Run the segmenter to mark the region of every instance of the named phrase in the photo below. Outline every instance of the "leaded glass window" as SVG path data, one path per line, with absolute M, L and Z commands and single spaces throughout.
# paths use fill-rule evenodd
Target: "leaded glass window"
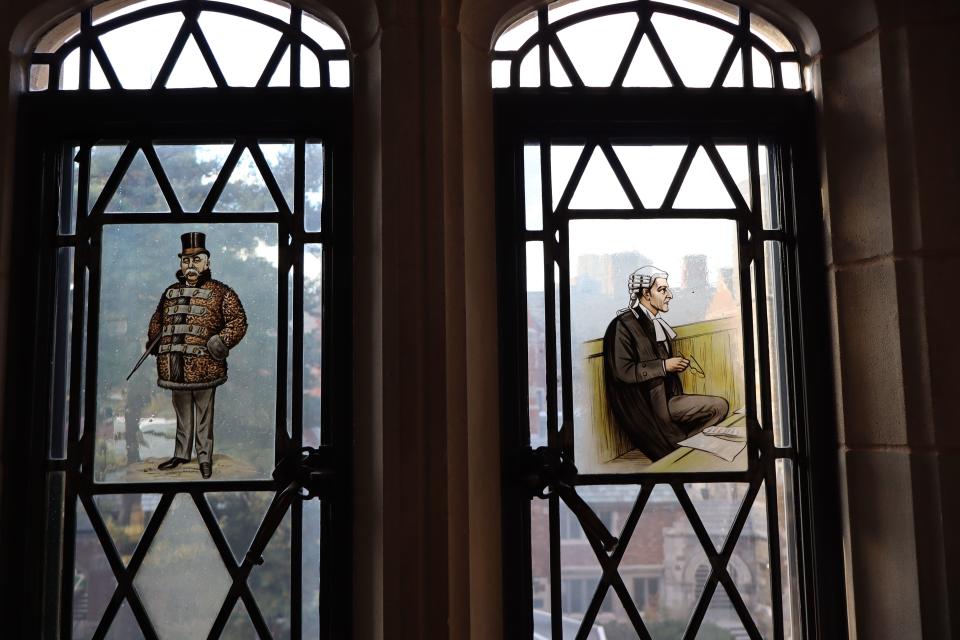
M 325 373 L 349 370 L 350 196 L 350 65 L 343 37 L 332 26 L 287 3 L 264 0 L 103 2 L 64 21 L 40 41 L 30 60 L 30 92 L 21 99 L 24 184 L 19 203 L 28 212 L 14 231 L 31 250 L 19 257 L 35 267 L 38 287 L 19 299 L 41 319 L 32 327 L 40 356 L 34 382 L 30 474 L 43 473 L 43 484 L 29 480 L 45 509 L 36 555 L 23 560 L 37 567 L 45 638 L 346 637 L 349 614 L 349 472 L 349 377 Z
M 800 537 L 808 498 L 807 409 L 801 275 L 819 246 L 817 206 L 809 195 L 813 181 L 811 107 L 796 46 L 768 20 L 726 1 L 551 2 L 512 22 L 494 43 L 491 68 L 495 99 L 504 383 L 501 388 L 506 491 L 504 511 L 507 630 L 518 637 L 807 638 L 815 618 L 808 539 Z

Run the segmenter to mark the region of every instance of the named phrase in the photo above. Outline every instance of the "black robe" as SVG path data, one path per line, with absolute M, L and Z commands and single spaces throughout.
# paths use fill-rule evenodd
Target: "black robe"
M 677 443 L 690 435 L 672 420 L 668 408 L 669 399 L 682 393 L 682 386 L 678 374 L 664 372 L 663 360 L 673 356 L 671 341 L 657 342 L 653 323 L 642 311 L 636 316 L 632 310 L 624 310 L 610 323 L 604 335 L 603 348 L 606 397 L 608 406 L 616 425 L 626 433 L 634 445 L 652 461 L 659 459 L 677 448 Z

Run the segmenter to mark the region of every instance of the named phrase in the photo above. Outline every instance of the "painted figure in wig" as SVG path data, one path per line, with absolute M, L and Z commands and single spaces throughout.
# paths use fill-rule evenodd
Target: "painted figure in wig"
M 171 390 L 177 425 L 175 451 L 170 459 L 157 465 L 160 470 L 172 469 L 191 460 L 194 444 L 202 478 L 210 478 L 213 470 L 215 388 L 227 382 L 227 359 L 230 352 L 243 338 L 247 329 L 247 318 L 239 297 L 229 286 L 211 277 L 211 255 L 205 246 L 205 233 L 192 232 L 181 235 L 182 250 L 179 256 L 179 269 L 176 274 L 177 281 L 166 288 L 149 322 L 147 351 L 157 357 L 158 386 Z
M 679 374 L 690 366 L 689 360 L 674 352 L 672 341 L 677 335 L 662 316 L 668 311 L 673 295 L 668 283 L 668 274 L 655 266 L 644 266 L 629 275 L 628 287 L 630 298 L 629 308 L 620 311 L 608 326 L 603 339 L 604 368 L 607 404 L 618 426 L 627 434 L 634 446 L 653 462 L 678 448 L 678 442 L 725 419 L 729 409 L 727 401 L 717 396 L 684 394 Z

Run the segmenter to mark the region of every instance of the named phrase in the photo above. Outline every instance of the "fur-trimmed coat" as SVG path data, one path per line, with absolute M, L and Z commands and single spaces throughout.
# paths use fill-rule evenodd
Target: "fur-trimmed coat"
M 227 358 L 229 351 L 241 341 L 247 331 L 247 318 L 239 297 L 228 285 L 212 279 L 209 270 L 202 273 L 193 287 L 189 286 L 181 271 L 176 273 L 178 281 L 165 290 L 149 323 L 148 344 L 152 343 L 159 333 L 163 335 L 151 353 L 157 356 L 158 386 L 170 389 L 205 389 L 219 386 L 227 380 Z

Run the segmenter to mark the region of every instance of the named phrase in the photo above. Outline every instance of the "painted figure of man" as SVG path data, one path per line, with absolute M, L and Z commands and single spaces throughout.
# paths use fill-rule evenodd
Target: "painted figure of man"
M 189 461 L 194 440 L 201 476 L 206 479 L 212 475 L 214 435 L 214 408 L 216 388 L 227 381 L 227 358 L 231 349 L 241 341 L 247 331 L 247 319 L 239 297 L 229 286 L 211 278 L 211 253 L 205 248 L 205 233 L 193 232 L 181 235 L 180 268 L 176 275 L 178 281 L 166 288 L 149 323 L 148 346 L 161 336 L 152 353 L 157 357 L 158 386 L 171 390 L 177 422 L 175 451 L 173 457 L 157 466 L 160 470 L 172 469 Z
M 609 324 L 603 339 L 604 367 L 607 403 L 617 423 L 627 434 L 635 446 L 653 462 L 678 448 L 678 442 L 709 426 L 715 425 L 726 417 L 729 408 L 726 400 L 715 396 L 684 394 L 679 376 L 690 364 L 687 359 L 674 353 L 672 341 L 677 335 L 661 315 L 669 310 L 672 293 L 668 284 L 668 274 L 653 266 L 645 266 L 633 272 L 629 278 L 630 305 Z

